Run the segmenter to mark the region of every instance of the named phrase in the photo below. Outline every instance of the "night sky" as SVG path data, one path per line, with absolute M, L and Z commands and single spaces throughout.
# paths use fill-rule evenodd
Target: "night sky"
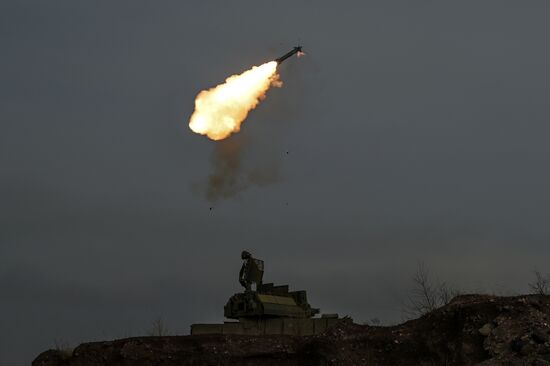
M 154 320 L 161 317 L 172 334 L 188 334 L 190 323 L 223 321 L 223 306 L 231 294 L 241 290 L 237 280 L 242 249 L 266 261 L 265 280 L 308 291 L 310 303 L 326 313 L 338 312 L 362 322 L 378 316 L 384 324 L 400 323 L 417 262 L 423 261 L 437 280 L 446 281 L 462 291 L 504 294 L 526 293 L 535 269 L 549 272 L 550 252 L 550 50 L 548 46 L 550 2 L 510 1 L 411 2 L 229 1 L 3 1 L 0 9 L 0 365 L 25 365 L 47 348 L 146 334 Z M 242 131 L 220 145 L 190 131 L 187 125 L 197 93 L 255 65 L 275 59 L 301 43 L 307 56 L 287 60 L 278 68 L 283 87 L 273 89 L 242 125 Z M 268 176 L 211 203 L 204 195 L 205 185 L 224 146 L 238 145 L 242 176 L 261 168 Z

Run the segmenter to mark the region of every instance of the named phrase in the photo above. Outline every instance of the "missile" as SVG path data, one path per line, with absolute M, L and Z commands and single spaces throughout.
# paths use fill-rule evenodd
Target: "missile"
M 280 64 L 285 60 L 295 54 L 302 52 L 302 46 L 296 46 L 291 51 L 280 57 L 275 60 L 278 64 Z

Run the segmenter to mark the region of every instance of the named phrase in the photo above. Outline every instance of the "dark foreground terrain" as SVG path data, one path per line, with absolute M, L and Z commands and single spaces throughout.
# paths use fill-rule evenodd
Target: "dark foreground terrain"
M 537 366 L 550 365 L 550 296 L 536 296 L 499 297 L 480 295 L 464 295 L 455 298 L 451 303 L 420 318 L 392 327 L 378 327 L 354 324 L 346 320 L 320 335 L 307 337 L 273 336 L 214 335 L 130 338 L 107 342 L 86 343 L 78 346 L 70 356 L 54 349 L 44 352 L 33 361 L 33 366 L 95 366 L 104 365 L 141 366 L 164 365 L 168 366 L 207 365 L 368 365 L 533 365 Z

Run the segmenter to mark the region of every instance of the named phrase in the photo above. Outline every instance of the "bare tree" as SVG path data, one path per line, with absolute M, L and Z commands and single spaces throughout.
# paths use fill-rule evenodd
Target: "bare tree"
M 404 313 L 410 317 L 421 316 L 430 312 L 437 308 L 447 304 L 451 301 L 453 297 L 457 296 L 460 293 L 455 289 L 445 282 L 434 283 L 431 278 L 430 271 L 423 262 L 419 261 L 417 265 L 417 269 L 413 276 L 413 281 L 414 285 L 407 302 L 404 307 Z
M 413 277 L 414 287 L 412 291 L 412 295 L 410 297 L 410 302 L 417 313 L 422 314 L 432 311 L 437 307 L 437 297 L 436 292 L 431 282 L 429 271 L 423 262 L 418 262 L 416 271 Z
M 438 286 L 437 291 L 439 306 L 445 305 L 451 302 L 452 299 L 460 294 L 460 292 L 455 288 L 451 286 L 447 283 L 445 282 L 441 282 Z
M 150 331 L 148 333 L 149 336 L 166 336 L 169 334 L 168 330 L 163 321 L 161 317 L 159 317 L 153 321 Z
M 546 274 L 546 275 L 536 270 L 535 272 L 534 270 L 535 279 L 533 282 L 529 283 L 529 286 L 533 293 L 540 295 L 549 295 L 550 293 L 550 275 Z

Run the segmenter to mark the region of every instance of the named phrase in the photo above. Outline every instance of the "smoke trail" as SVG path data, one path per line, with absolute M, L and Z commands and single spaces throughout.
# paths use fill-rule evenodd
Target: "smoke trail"
M 205 195 L 210 202 L 214 203 L 220 200 L 234 197 L 239 193 L 247 189 L 251 186 L 265 186 L 275 183 L 280 180 L 279 165 L 274 161 L 270 163 L 262 162 L 261 166 L 249 166 L 243 157 L 245 151 L 251 147 L 243 139 L 227 139 L 217 143 L 211 157 L 212 171 L 208 178 Z

